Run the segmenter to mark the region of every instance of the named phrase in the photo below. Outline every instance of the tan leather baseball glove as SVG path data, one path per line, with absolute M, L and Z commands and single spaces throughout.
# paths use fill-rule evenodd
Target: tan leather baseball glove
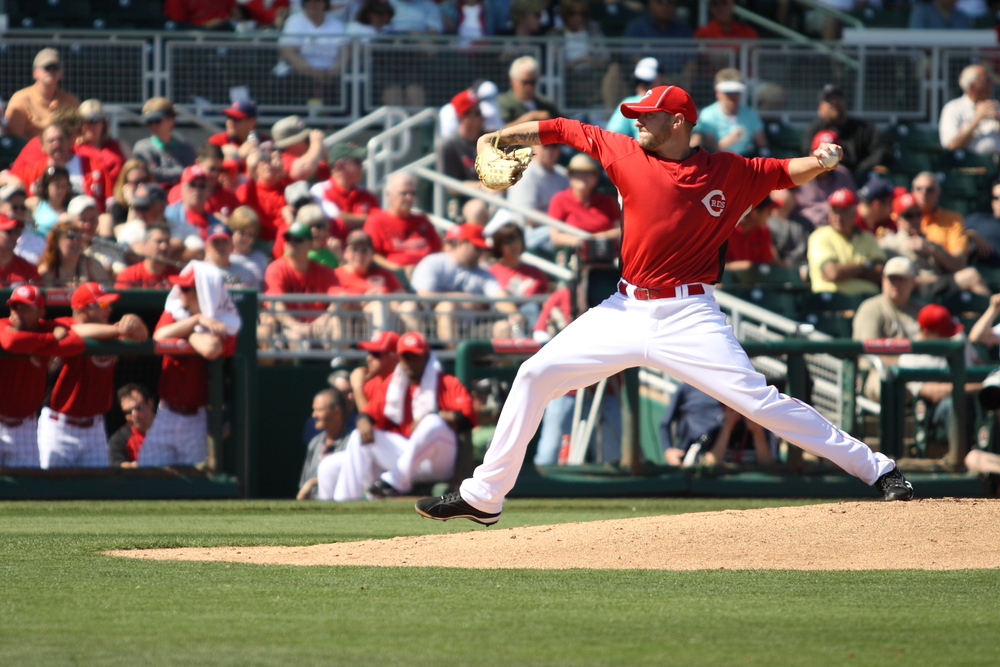
M 480 181 L 488 188 L 494 190 L 502 190 L 508 188 L 518 181 L 531 161 L 532 153 L 532 148 L 524 148 L 513 150 L 499 148 L 498 144 L 501 132 L 496 132 L 490 145 L 476 157 L 475 168 Z

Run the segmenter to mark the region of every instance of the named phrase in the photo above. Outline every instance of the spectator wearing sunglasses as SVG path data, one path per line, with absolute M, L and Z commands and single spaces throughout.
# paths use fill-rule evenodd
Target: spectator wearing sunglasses
M 26 193 L 24 188 L 17 180 L 0 187 L 0 214 L 21 224 L 21 231 L 14 253 L 35 266 L 45 246 L 45 237 L 35 230 L 33 221 L 26 205 Z
M 54 48 L 44 48 L 36 54 L 33 64 L 33 84 L 14 93 L 6 107 L 6 133 L 28 139 L 40 135 L 42 131 L 49 123 L 55 110 L 62 107 L 77 108 L 80 104 L 77 97 L 61 89 L 60 85 L 63 75 L 60 53 Z
M 176 114 L 173 104 L 168 98 L 154 97 L 146 101 L 142 109 L 142 120 L 149 128 L 150 136 L 137 141 L 133 148 L 133 154 L 147 163 L 155 181 L 160 183 L 164 188 L 169 188 L 178 183 L 185 168 L 194 164 L 197 158 L 196 150 L 191 144 L 173 135 L 176 122 Z
M 0 286 L 5 286 L 11 283 L 38 280 L 39 275 L 34 265 L 14 253 L 24 223 L 0 213 Z
M 114 467 L 136 467 L 136 461 L 146 435 L 152 426 L 155 418 L 155 405 L 149 390 L 141 384 L 130 383 L 117 390 L 117 398 L 126 423 L 108 439 L 109 466 Z
M 65 285 L 76 285 L 89 282 L 106 283 L 112 279 L 109 273 L 99 261 L 84 254 L 85 241 L 83 233 L 75 223 L 64 222 L 56 225 L 48 234 L 45 250 L 40 258 L 38 267 L 41 280 L 47 283 Z
M 207 207 L 209 196 L 208 174 L 199 165 L 193 165 L 185 169 L 181 178 L 181 199 L 175 203 L 167 206 L 164 215 L 172 230 L 172 237 L 186 238 L 192 234 L 192 228 L 197 230 L 199 236 L 205 240 L 209 226 L 222 223 Z
M 202 169 L 206 177 L 207 190 L 206 209 L 222 219 L 228 218 L 231 213 L 240 205 L 235 193 L 222 185 L 219 179 L 223 172 L 224 153 L 220 147 L 207 142 L 199 147 L 195 164 Z M 182 199 L 183 185 L 179 184 L 171 188 L 168 194 L 168 203 L 173 204 Z
M 544 120 L 559 117 L 563 115 L 554 102 L 537 93 L 540 70 L 539 62 L 531 56 L 522 56 L 512 61 L 509 72 L 510 89 L 498 96 L 497 101 L 500 111 L 500 116 L 506 127 L 523 122 Z

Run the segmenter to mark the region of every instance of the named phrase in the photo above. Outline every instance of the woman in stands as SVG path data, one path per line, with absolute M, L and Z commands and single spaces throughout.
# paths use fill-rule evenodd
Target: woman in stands
M 25 203 L 32 213 L 36 228 L 40 234 L 47 234 L 57 223 L 61 215 L 66 214 L 68 203 L 74 194 L 70 183 L 69 174 L 66 168 L 58 166 L 51 166 L 45 170 L 39 182 L 38 189 L 39 195 L 27 199 Z
M 111 276 L 98 260 L 84 255 L 84 237 L 77 225 L 67 222 L 56 224 L 48 234 L 46 247 L 39 261 L 38 269 L 42 281 L 51 284 L 76 285 L 91 281 L 104 283 L 111 280 Z
M 125 223 L 130 219 L 130 209 L 136 187 L 141 183 L 152 183 L 152 175 L 145 161 L 140 158 L 131 158 L 124 163 L 117 176 L 113 190 L 112 197 L 113 201 L 108 207 L 106 213 L 101 216 L 102 233 L 106 224 L 110 224 L 112 228 Z
M 96 99 L 88 99 L 81 103 L 78 111 L 83 120 L 82 132 L 78 139 L 75 152 L 79 155 L 85 155 L 103 164 L 112 181 L 116 180 L 127 158 L 131 153 L 129 148 L 110 136 L 109 125 L 106 114 L 100 101 Z

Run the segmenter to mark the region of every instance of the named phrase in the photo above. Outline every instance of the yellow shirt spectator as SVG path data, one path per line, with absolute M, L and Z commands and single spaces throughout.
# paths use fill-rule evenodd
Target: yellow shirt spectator
M 879 286 L 868 280 L 856 277 L 847 279 L 836 283 L 825 280 L 822 275 L 822 266 L 831 261 L 842 265 L 863 264 L 867 261 L 874 263 L 884 263 L 886 256 L 877 243 L 875 236 L 870 233 L 855 228 L 848 239 L 830 226 L 826 225 L 819 228 L 809 236 L 807 253 L 810 279 L 813 292 L 839 292 L 845 294 L 873 294 L 879 292 Z

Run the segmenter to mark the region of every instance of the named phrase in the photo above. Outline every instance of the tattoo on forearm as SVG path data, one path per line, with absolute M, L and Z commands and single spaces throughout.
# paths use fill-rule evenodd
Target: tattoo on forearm
M 507 133 L 501 134 L 500 146 L 531 146 L 541 144 L 538 132 L 518 131 L 520 132 Z

